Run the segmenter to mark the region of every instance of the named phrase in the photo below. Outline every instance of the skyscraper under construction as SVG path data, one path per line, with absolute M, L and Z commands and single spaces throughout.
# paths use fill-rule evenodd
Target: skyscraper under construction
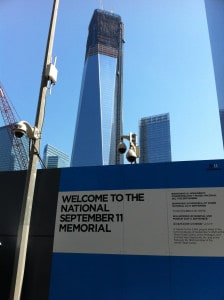
M 85 61 L 76 124 L 71 161 L 71 166 L 83 166 L 100 165 L 117 164 L 121 163 L 122 157 L 116 150 L 118 144 L 122 133 L 122 87 L 123 65 L 123 25 L 120 16 L 106 11 L 98 9 L 94 11 L 89 27 L 89 31 L 86 48 Z

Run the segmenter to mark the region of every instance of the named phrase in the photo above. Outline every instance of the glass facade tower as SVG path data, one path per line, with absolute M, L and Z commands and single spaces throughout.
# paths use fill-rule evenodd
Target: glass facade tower
M 44 153 L 43 157 L 45 165 L 48 168 L 59 168 L 68 167 L 69 165 L 69 156 L 63 152 L 52 146 L 48 144 L 44 147 Z
M 86 48 L 85 60 L 76 124 L 71 161 L 71 166 L 83 166 L 100 165 L 117 164 L 121 163 L 122 157 L 115 149 L 120 140 L 120 136 L 122 133 L 122 94 L 123 54 L 123 26 L 120 16 L 115 14 L 100 10 L 95 10 L 89 25 L 89 31 Z
M 223 56 L 224 50 L 224 0 L 204 0 L 206 11 L 208 28 L 212 55 L 214 71 L 215 75 L 216 89 L 218 101 L 220 121 L 221 128 L 222 134 L 223 146 L 224 144 L 224 54 Z
M 168 113 L 164 114 L 153 116 L 142 118 L 140 121 L 140 149 L 141 153 L 139 162 L 142 163 L 171 162 L 171 150 L 170 127 L 170 118 Z
M 9 132 L 11 129 L 10 124 L 6 126 L 0 127 L 0 171 L 14 171 L 21 170 L 21 167 L 18 161 L 18 156 L 16 159 L 16 155 L 12 139 Z M 29 149 L 29 142 L 25 135 L 21 138 L 21 139 L 25 149 L 27 157 L 28 157 Z

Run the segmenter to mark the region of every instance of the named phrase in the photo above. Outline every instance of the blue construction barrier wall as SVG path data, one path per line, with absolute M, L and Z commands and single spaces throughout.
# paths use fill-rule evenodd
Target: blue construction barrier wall
M 50 300 L 68 300 L 72 299 L 83 300 L 137 300 L 149 299 L 162 300 L 197 300 L 220 300 L 224 298 L 224 287 L 223 283 L 224 271 L 224 160 L 206 161 L 96 167 L 70 168 L 61 170 L 57 203 L 50 289 Z

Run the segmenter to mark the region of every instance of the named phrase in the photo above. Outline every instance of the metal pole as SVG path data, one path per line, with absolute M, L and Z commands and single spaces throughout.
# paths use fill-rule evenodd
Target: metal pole
M 27 173 L 25 186 L 22 205 L 18 233 L 16 249 L 12 279 L 11 286 L 10 296 L 10 300 L 19 300 L 21 297 L 23 282 L 25 267 L 30 225 L 31 221 L 31 216 L 34 192 L 36 179 L 37 169 L 38 157 L 35 153 L 39 153 L 40 145 L 40 139 L 33 139 L 30 152 L 30 158 Z M 51 20 L 48 36 L 44 63 L 43 68 L 37 109 L 36 116 L 35 125 L 41 133 L 43 124 L 44 114 L 46 99 L 46 95 L 48 87 L 48 79 L 45 74 L 46 66 L 51 63 L 52 54 L 54 37 L 58 10 L 59 0 L 54 0 L 52 11 Z
M 117 66 L 116 75 L 117 73 L 116 80 L 116 94 L 115 98 L 116 108 L 116 128 L 115 145 L 118 145 L 121 136 L 123 131 L 123 112 L 122 114 L 123 108 L 123 54 L 124 34 L 124 26 L 122 22 L 120 25 L 119 47 L 118 50 Z M 115 155 L 115 164 L 122 164 L 124 163 L 122 154 L 121 156 L 116 150 Z

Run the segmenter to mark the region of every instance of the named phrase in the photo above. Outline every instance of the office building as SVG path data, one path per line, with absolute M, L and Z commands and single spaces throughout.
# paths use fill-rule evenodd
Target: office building
M 44 153 L 43 158 L 46 168 L 59 168 L 68 167 L 70 162 L 69 160 L 69 156 L 61 151 L 52 146 L 48 144 L 44 147 Z
M 213 63 L 215 78 L 216 85 L 216 89 L 218 101 L 219 112 L 222 135 L 223 144 L 224 146 L 224 57 L 223 52 L 224 54 L 224 0 L 204 0 L 206 11 L 207 21 L 211 48 Z
M 22 164 L 22 160 L 23 158 L 26 162 L 28 161 L 29 143 L 28 139 L 24 136 L 20 139 L 13 138 L 13 137 L 11 133 L 11 126 L 7 125 L 5 126 L 0 127 L 0 171 L 15 171 L 23 169 L 25 169 Z M 21 158 L 23 157 L 20 155 L 24 155 L 24 153 L 26 157 Z M 21 147 L 23 147 L 23 151 L 20 151 Z
M 94 12 L 89 25 L 89 30 L 87 42 L 82 82 L 74 137 L 71 161 L 71 166 L 86 166 L 115 164 L 119 164 L 122 160 L 122 156 L 116 151 L 116 147 L 120 140 L 120 136 L 122 133 L 122 79 L 123 69 L 122 65 L 123 51 L 123 25 L 120 16 L 112 13 L 97 9 Z
M 19 168 L 15 155 L 13 151 L 12 141 L 8 132 L 9 126 L 2 126 L 4 127 L 0 127 L 0 171 L 9 171 L 18 170 Z
M 170 118 L 168 113 L 164 114 L 159 115 L 142 118 L 140 121 L 140 158 L 139 162 L 142 163 L 171 162 L 171 150 L 170 127 Z

